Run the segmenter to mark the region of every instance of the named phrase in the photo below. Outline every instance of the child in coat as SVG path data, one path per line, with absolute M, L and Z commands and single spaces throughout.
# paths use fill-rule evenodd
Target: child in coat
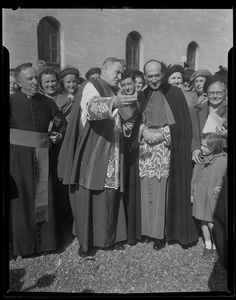
M 193 172 L 191 186 L 192 184 L 191 198 L 193 205 L 193 209 L 192 216 L 201 221 L 201 225 L 205 246 L 202 256 L 203 260 L 210 259 L 216 260 L 217 256 L 216 249 L 212 233 L 213 225 L 213 216 L 219 194 L 227 168 L 227 154 L 223 150 L 223 141 L 221 136 L 215 133 L 207 133 L 202 135 L 201 146 L 201 154 L 203 158 L 203 162 L 200 164 L 195 164 Z

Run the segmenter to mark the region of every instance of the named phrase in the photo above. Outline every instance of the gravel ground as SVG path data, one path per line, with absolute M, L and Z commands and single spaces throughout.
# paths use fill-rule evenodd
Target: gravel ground
M 16 258 L 10 258 L 9 267 L 9 295 L 13 292 L 48 292 L 71 293 L 117 293 L 121 294 L 134 293 L 144 294 L 142 293 L 215 292 L 227 292 L 227 272 L 224 270 L 219 261 L 215 262 L 202 260 L 201 255 L 204 246 L 201 238 L 196 246 L 186 249 L 177 244 L 168 245 L 159 251 L 152 250 L 153 243 L 146 244 L 138 243 L 134 246 L 126 245 L 126 249 L 122 251 L 97 251 L 94 257 L 80 258 L 77 253 L 79 247 L 77 238 L 71 237 L 67 242 L 64 249 L 59 252 L 55 253 L 39 255 L 34 257 L 22 258 L 19 256 Z

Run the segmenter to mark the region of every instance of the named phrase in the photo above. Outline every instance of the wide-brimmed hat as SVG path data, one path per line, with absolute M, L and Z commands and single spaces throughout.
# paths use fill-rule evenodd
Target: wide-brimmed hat
M 213 75 L 208 77 L 204 85 L 203 90 L 206 93 L 209 86 L 215 82 L 219 82 L 218 81 L 222 82 L 227 85 L 227 77 L 222 75 L 216 74 Z
M 61 79 L 65 77 L 66 75 L 70 74 L 74 74 L 78 76 L 79 78 L 80 73 L 78 69 L 76 67 L 72 66 L 65 66 L 59 73 L 59 78 Z
M 184 74 L 184 68 L 180 65 L 171 65 L 173 66 L 168 66 L 165 72 L 164 79 L 167 80 L 168 80 L 170 76 L 174 73 L 178 72 L 182 74 L 183 76 Z
M 194 81 L 196 78 L 200 76 L 201 77 L 207 77 L 212 76 L 212 74 L 209 70 L 205 69 L 200 69 L 196 71 L 191 75 L 190 80 L 190 81 Z
M 97 67 L 94 67 L 90 69 L 86 72 L 85 76 L 88 81 L 90 75 L 95 74 L 99 74 L 100 76 L 101 72 L 101 68 Z

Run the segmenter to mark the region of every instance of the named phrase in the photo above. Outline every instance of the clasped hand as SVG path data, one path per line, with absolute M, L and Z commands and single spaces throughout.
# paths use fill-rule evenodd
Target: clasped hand
M 115 98 L 113 106 L 115 108 L 119 107 L 123 107 L 133 104 L 136 100 L 137 102 L 137 93 L 136 93 L 132 95 L 126 95 L 118 94 Z
M 55 132 L 53 131 L 51 135 L 49 137 L 53 144 L 54 143 L 55 144 L 61 140 L 63 136 L 62 135 L 61 133 Z
M 157 143 L 159 143 L 163 141 L 164 139 L 163 135 L 161 133 L 158 129 L 148 128 L 146 129 L 144 129 L 143 133 L 143 137 L 146 142 L 150 144 Z

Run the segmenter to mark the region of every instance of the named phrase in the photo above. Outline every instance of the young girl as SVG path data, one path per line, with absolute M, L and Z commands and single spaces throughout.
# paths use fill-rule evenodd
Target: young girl
M 202 256 L 204 260 L 209 258 L 214 259 L 217 257 L 216 249 L 212 234 L 213 224 L 213 214 L 226 171 L 227 167 L 227 154 L 223 150 L 223 141 L 221 136 L 215 133 L 207 133 L 202 135 L 201 146 L 201 154 L 203 158 L 202 164 L 195 164 L 192 179 L 192 191 L 191 196 L 193 204 L 193 210 L 192 215 L 197 219 L 201 220 L 202 233 L 204 238 L 205 246 Z

